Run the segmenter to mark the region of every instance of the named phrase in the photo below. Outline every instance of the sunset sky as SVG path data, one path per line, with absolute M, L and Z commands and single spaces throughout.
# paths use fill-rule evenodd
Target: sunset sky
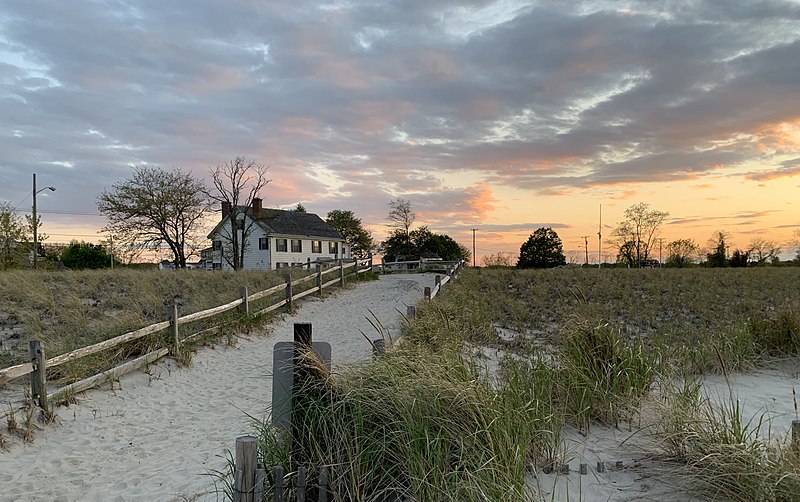
M 599 208 L 602 203 L 604 239 L 630 205 L 642 201 L 671 214 L 661 233 L 665 241 L 691 237 L 703 246 L 716 229 L 730 232 L 734 247 L 745 248 L 755 235 L 785 244 L 800 222 L 800 1 L 646 1 L 334 1 L 325 3 L 281 0 L 52 2 L 0 0 L 0 199 L 30 212 L 31 173 L 37 173 L 38 187 L 56 186 L 37 197 L 49 241 L 98 240 L 104 221 L 96 209 L 96 197 L 143 164 L 181 167 L 207 180 L 209 168 L 241 155 L 270 166 L 271 182 L 261 194 L 266 207 L 292 207 L 299 202 L 322 217 L 331 209 L 351 209 L 381 239 L 390 200 L 399 196 L 411 200 L 420 222 L 472 248 L 472 228 L 477 228 L 478 256 L 501 251 L 518 252 L 520 244 L 538 227 L 551 226 L 559 233 L 569 254 L 583 253 L 584 236 L 589 236 L 590 261 L 596 261 Z

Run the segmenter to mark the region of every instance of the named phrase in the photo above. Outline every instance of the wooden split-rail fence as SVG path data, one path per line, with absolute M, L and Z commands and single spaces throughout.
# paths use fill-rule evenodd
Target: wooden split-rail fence
M 213 317 L 237 308 L 245 315 L 258 315 L 268 313 L 286 305 L 291 310 L 294 301 L 315 293 L 321 294 L 324 289 L 338 284 L 343 286 L 348 275 L 365 273 L 372 270 L 372 258 L 356 259 L 349 262 L 343 260 L 334 265 L 317 263 L 315 272 L 298 279 L 286 274 L 284 283 L 249 295 L 246 287 L 240 288 L 240 298 L 220 306 L 182 316 L 178 316 L 178 307 L 174 304 L 169 307 L 168 319 L 104 341 L 47 359 L 44 344 L 38 340 L 30 340 L 29 345 L 30 361 L 0 370 L 0 385 L 30 375 L 30 399 L 43 410 L 49 411 L 51 401 L 81 392 L 150 364 L 164 357 L 170 353 L 177 354 L 181 345 L 218 327 L 212 327 L 182 338 L 179 327 L 184 324 Z M 100 373 L 51 391 L 47 390 L 46 370 L 90 355 L 98 353 L 166 329 L 170 330 L 171 345 L 153 351 Z M 283 292 L 284 298 L 256 312 L 250 312 L 249 303 Z M 28 406 L 28 400 L 10 402 L 7 409 L 0 411 L 0 418 Z M 312 283 L 312 287 L 305 289 L 308 283 Z M 332 274 L 337 274 L 333 279 L 328 279 Z

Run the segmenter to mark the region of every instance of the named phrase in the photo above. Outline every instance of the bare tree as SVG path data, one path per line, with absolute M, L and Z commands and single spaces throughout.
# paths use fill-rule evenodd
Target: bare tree
M 795 261 L 800 262 L 800 228 L 798 228 L 793 231 L 792 238 L 788 241 L 788 246 L 794 249 L 796 254 Z
M 394 238 L 399 240 L 401 244 L 399 251 L 401 255 L 405 256 L 409 254 L 412 248 L 410 236 L 410 229 L 416 218 L 416 214 L 412 209 L 411 203 L 408 199 L 398 198 L 389 202 L 390 211 L 386 217 L 390 227 L 394 228 L 389 238 Z
M 668 255 L 667 262 L 667 266 L 678 267 L 685 267 L 695 262 L 699 255 L 699 247 L 693 239 L 678 239 L 670 242 L 667 246 L 667 251 Z
M 113 185 L 111 191 L 104 191 L 98 198 L 98 209 L 106 216 L 108 223 L 103 230 L 111 233 L 117 237 L 120 246 L 134 247 L 143 245 L 156 246 L 167 244 L 176 267 L 185 268 L 187 259 L 196 252 L 199 234 L 208 205 L 204 195 L 205 185 L 190 174 L 175 168 L 168 170 L 155 166 L 141 166 L 134 169 L 132 178 Z
M 612 242 L 620 251 L 620 255 L 632 267 L 639 267 L 642 261 L 649 258 L 652 246 L 662 224 L 670 213 L 651 209 L 648 203 L 641 202 L 629 207 L 624 211 L 625 219 L 619 223 L 612 233 Z
M 254 219 L 245 218 L 246 212 L 260 192 L 271 180 L 267 178 L 268 167 L 257 163 L 244 157 L 238 156 L 232 160 L 211 169 L 214 191 L 208 193 L 210 200 L 223 204 L 230 208 L 229 218 L 225 231 L 221 234 L 223 241 L 223 258 L 235 270 L 242 270 L 249 236 L 255 223 Z
M 753 237 L 750 242 L 750 245 L 748 251 L 752 257 L 753 257 L 757 260 L 758 264 L 763 264 L 774 257 L 776 257 L 780 254 L 781 250 L 774 241 L 766 239 L 762 237 Z

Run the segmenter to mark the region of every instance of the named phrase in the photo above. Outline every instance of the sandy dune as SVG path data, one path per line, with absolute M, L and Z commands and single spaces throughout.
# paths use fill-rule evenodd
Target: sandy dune
M 150 368 L 147 373 L 137 373 L 123 377 L 113 391 L 109 388 L 91 391 L 80 397 L 78 404 L 58 409 L 60 424 L 38 431 L 34 444 L 24 445 L 15 440 L 9 451 L 0 452 L 0 500 L 19 501 L 207 501 L 224 499 L 215 490 L 213 478 L 206 474 L 225 467 L 225 450 L 233 448 L 236 436 L 252 431 L 248 415 L 262 419 L 271 398 L 272 349 L 276 341 L 292 340 L 293 322 L 312 322 L 314 340 L 332 344 L 334 366 L 370 357 L 372 349 L 359 331 L 378 337 L 366 318 L 370 310 L 395 335 L 401 320 L 398 312 L 421 299 L 423 286 L 434 286 L 433 274 L 383 276 L 377 281 L 361 284 L 345 291 L 337 290 L 323 301 L 309 297 L 300 302 L 295 314 L 288 315 L 264 329 L 263 333 L 240 340 L 237 346 L 204 349 L 195 354 L 192 367 L 180 368 L 172 361 L 166 360 Z

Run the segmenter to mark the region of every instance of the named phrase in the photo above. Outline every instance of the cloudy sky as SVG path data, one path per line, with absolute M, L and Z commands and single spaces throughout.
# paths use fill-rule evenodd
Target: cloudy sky
M 755 235 L 784 242 L 800 224 L 800 4 L 797 0 L 591 1 L 444 0 L 311 2 L 274 0 L 65 2 L 0 0 L 0 198 L 29 212 L 32 172 L 41 186 L 54 185 L 58 191 L 39 194 L 38 203 L 50 241 L 93 240 L 105 220 L 97 215 L 96 196 L 143 164 L 181 167 L 207 179 L 209 168 L 241 154 L 269 166 L 272 181 L 262 194 L 267 207 L 286 207 L 301 202 L 313 213 L 350 208 L 381 237 L 389 200 L 399 196 L 411 200 L 421 222 L 470 246 L 477 227 L 478 255 L 515 250 L 539 226 L 554 226 L 571 252 L 582 249 L 585 235 L 594 261 L 601 203 L 606 236 L 629 205 L 642 201 L 672 214 L 662 233 L 666 240 L 691 236 L 703 245 L 716 229 L 731 232 L 734 246 L 745 247 Z

